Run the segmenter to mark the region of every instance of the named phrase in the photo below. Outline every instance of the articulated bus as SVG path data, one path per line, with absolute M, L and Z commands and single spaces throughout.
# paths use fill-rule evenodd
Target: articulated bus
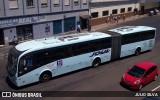
M 145 26 L 126 26 L 117 28 L 104 32 L 106 33 L 99 32 L 83 33 L 66 35 L 47 38 L 33 40 L 22 43 L 15 46 L 10 49 L 8 57 L 8 62 L 6 68 L 7 68 L 8 76 L 10 80 L 14 85 L 18 87 L 26 85 L 32 83 L 40 81 L 40 82 L 44 82 L 48 81 L 53 77 L 84 68 L 92 66 L 96 67 L 105 62 L 118 59 L 126 56 L 135 54 L 136 55 L 147 50 L 149 50 L 154 47 L 156 33 L 156 29 L 151 27 Z

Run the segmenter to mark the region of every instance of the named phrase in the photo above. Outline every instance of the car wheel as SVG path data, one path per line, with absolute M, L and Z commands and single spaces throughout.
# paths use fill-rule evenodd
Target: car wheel
M 156 81 L 158 76 L 157 74 L 154 78 L 154 81 Z
M 143 86 L 142 84 L 140 85 L 138 90 L 141 90 Z

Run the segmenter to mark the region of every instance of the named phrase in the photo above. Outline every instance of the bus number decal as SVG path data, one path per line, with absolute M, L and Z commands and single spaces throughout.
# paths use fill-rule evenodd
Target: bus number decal
M 111 50 L 108 49 L 103 50 L 96 51 L 89 57 L 91 57 L 103 54 L 107 53 Z
M 62 66 L 63 64 L 62 60 L 58 60 L 57 62 L 57 66 Z

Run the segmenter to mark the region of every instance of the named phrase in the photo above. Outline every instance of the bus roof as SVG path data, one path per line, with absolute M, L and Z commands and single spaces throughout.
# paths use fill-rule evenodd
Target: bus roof
M 122 35 L 125 34 L 135 33 L 138 32 L 150 30 L 155 30 L 155 28 L 147 26 L 124 26 L 122 27 L 121 27 L 109 30 L 109 31 L 118 33 Z
M 16 49 L 20 51 L 26 51 L 31 50 L 31 51 L 43 49 L 48 48 L 60 46 L 70 44 L 77 43 L 81 42 L 86 41 L 97 39 L 108 37 L 111 37 L 111 35 L 105 33 L 99 32 L 94 32 L 90 33 L 83 33 L 73 34 L 60 36 L 45 38 L 33 40 L 21 43 L 16 46 Z

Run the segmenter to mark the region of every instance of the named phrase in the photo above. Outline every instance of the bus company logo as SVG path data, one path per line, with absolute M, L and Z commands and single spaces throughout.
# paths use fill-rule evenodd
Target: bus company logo
M 62 60 L 58 60 L 57 62 L 57 66 L 62 66 L 63 64 Z
M 89 57 L 91 57 L 103 54 L 107 53 L 111 50 L 108 49 L 103 50 L 96 51 Z

